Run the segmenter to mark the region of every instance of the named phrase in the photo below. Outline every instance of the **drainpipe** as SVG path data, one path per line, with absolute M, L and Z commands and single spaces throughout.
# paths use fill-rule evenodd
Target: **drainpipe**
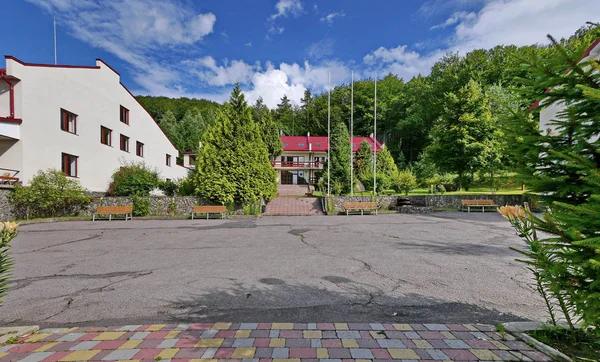
M 10 86 L 10 118 L 14 119 L 14 85 L 5 77 L 5 73 L 0 73 L 0 77 Z

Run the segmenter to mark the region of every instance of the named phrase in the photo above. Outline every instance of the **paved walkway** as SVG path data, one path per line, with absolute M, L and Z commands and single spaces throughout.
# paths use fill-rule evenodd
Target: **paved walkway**
M 306 198 L 284 197 L 276 197 L 267 204 L 266 215 L 300 216 L 305 215 L 321 215 L 323 214 L 320 202 L 318 198 Z
M 212 360 L 232 360 L 244 362 L 279 362 L 322 361 L 339 362 L 355 360 L 391 360 L 414 361 L 418 360 L 491 361 L 551 361 L 546 356 L 508 334 L 502 335 L 494 331 L 493 326 L 464 324 L 382 324 L 310 323 L 306 324 L 284 323 L 212 323 L 208 324 L 152 325 L 133 325 L 121 327 L 98 328 L 94 327 L 59 329 L 45 329 L 36 334 L 24 337 L 15 344 L 0 346 L 0 361 L 87 361 L 92 360 L 115 361 L 127 360 L 150 361 L 168 360 L 177 361 Z

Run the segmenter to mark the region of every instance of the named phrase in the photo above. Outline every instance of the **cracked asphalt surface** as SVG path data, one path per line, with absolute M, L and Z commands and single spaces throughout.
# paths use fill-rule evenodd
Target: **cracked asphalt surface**
M 0 325 L 38 324 L 42 326 L 107 325 L 230 321 L 237 322 L 306 322 L 491 323 L 528 319 L 544 320 L 543 304 L 533 289 L 531 276 L 524 266 L 514 260 L 519 255 L 508 248 L 523 245 L 508 223 L 497 213 L 439 213 L 431 215 L 399 215 L 318 217 L 268 217 L 256 219 L 84 222 L 65 222 L 23 225 L 12 249 L 15 265 L 11 287 L 0 309 Z

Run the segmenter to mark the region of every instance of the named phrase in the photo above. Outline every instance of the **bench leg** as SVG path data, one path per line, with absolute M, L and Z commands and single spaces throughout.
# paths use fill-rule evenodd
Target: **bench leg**
M 208 221 L 209 217 L 209 213 L 206 213 L 206 218 Z
M 482 213 L 486 212 L 485 211 L 485 207 L 482 207 Z
M 95 221 L 95 214 L 93 214 L 93 221 Z
M 191 218 L 193 221 L 194 217 L 194 212 L 192 212 L 191 214 Z
M 470 206 L 467 206 L 468 213 L 470 213 Z
M 364 215 L 364 210 L 361 209 L 361 216 Z
M 109 214 L 109 221 L 113 220 L 112 219 L 112 214 Z
M 346 210 L 346 214 L 348 217 L 348 210 Z
M 378 212 L 378 211 L 376 208 L 375 213 L 376 216 Z

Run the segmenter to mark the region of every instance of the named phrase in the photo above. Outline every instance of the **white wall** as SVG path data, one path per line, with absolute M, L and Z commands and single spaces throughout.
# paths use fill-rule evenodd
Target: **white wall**
M 0 139 L 0 168 L 3 168 L 17 170 L 22 170 L 22 150 L 21 148 L 22 142 L 14 140 L 8 140 Z M 15 176 L 21 178 L 23 175 L 20 173 Z M 6 171 L 0 169 L 0 174 L 2 174 Z
M 0 117 L 9 117 L 10 115 L 10 87 L 4 80 L 0 78 Z
M 120 77 L 100 60 L 96 62 L 100 69 L 28 66 L 7 58 L 7 73 L 21 79 L 15 90 L 15 107 L 21 114 L 22 167 L 21 177 L 26 184 L 40 169 L 61 168 L 61 152 L 78 156 L 78 177 L 83 186 L 92 191 L 105 191 L 109 184 L 111 174 L 125 162 L 141 161 L 158 170 L 163 178 L 181 178 L 187 176 L 187 169 L 175 164 L 178 152 L 151 117 L 120 83 Z M 77 135 L 60 130 L 60 111 L 61 107 L 77 115 Z M 112 148 L 100 143 L 100 126 L 112 129 Z M 120 122 L 120 105 L 129 109 L 129 125 Z M 129 137 L 129 152 L 120 151 L 120 133 Z M 144 143 L 144 157 L 136 157 L 136 140 Z M 171 155 L 171 167 L 166 166 L 166 153 Z

